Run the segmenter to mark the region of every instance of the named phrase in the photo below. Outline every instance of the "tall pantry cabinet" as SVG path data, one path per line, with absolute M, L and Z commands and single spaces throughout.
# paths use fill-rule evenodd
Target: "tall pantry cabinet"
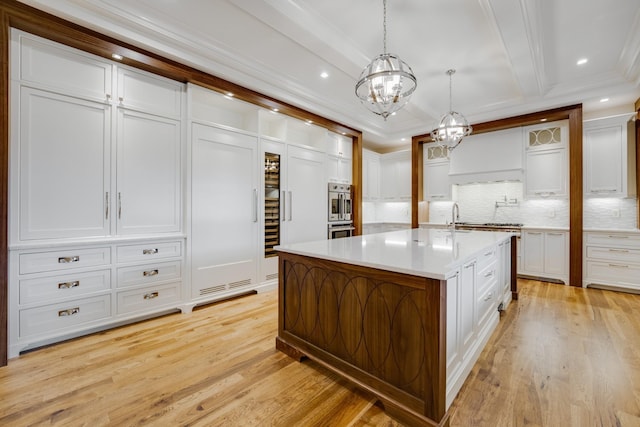
M 11 117 L 9 237 L 9 354 L 14 357 L 20 350 L 177 307 L 182 302 L 182 268 L 184 252 L 182 229 L 182 186 L 184 85 L 101 58 L 13 29 L 10 50 L 10 95 Z

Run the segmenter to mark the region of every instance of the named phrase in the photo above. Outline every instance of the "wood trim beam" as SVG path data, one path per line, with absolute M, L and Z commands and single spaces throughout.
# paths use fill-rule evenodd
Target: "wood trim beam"
M 363 167 L 363 157 L 362 136 L 361 134 L 352 138 L 353 142 L 352 167 L 352 217 L 353 225 L 355 228 L 354 235 L 362 235 L 362 209 L 363 177 L 362 173 Z
M 569 233 L 569 281 L 572 286 L 582 287 L 582 261 L 583 217 L 582 134 L 582 104 L 568 106 L 491 121 L 473 124 L 473 134 L 479 134 L 535 124 L 539 123 L 543 120 L 550 122 L 561 120 L 569 121 L 569 221 L 570 228 Z M 421 188 L 423 184 L 422 177 L 423 152 L 414 146 L 432 141 L 430 134 L 423 134 L 412 137 L 412 157 L 412 164 L 414 165 L 412 183 L 412 227 L 418 227 L 419 203 L 422 198 Z M 640 99 L 635 106 L 640 112 Z M 638 129 L 638 121 L 635 128 Z M 418 173 L 420 173 L 420 177 L 418 181 Z
M 354 207 L 356 231 L 361 231 L 362 223 L 362 213 L 359 204 L 362 199 L 362 132 L 343 124 L 338 123 L 295 106 L 257 92 L 156 54 L 89 29 L 14 0 L 1 0 L 0 5 L 0 16 L 2 28 L 0 32 L 0 63 L 1 67 L 0 86 L 1 107 L 0 112 L 1 129 L 0 138 L 0 312 L 0 366 L 6 366 L 8 359 L 8 270 L 7 266 L 8 248 L 7 220 L 8 216 L 8 160 L 9 138 L 9 52 L 10 28 L 15 28 L 51 40 L 112 60 L 112 53 L 118 53 L 124 57 L 121 63 L 179 81 L 194 84 L 223 93 L 233 92 L 235 98 L 269 109 L 278 108 L 280 113 L 305 121 L 310 120 L 316 125 L 352 138 L 353 142 L 353 172 L 356 191 Z
M 411 159 L 412 167 L 412 185 L 411 208 L 411 220 L 412 228 L 416 228 L 419 227 L 419 205 L 423 198 L 423 145 L 414 137 L 412 140 L 412 155 Z

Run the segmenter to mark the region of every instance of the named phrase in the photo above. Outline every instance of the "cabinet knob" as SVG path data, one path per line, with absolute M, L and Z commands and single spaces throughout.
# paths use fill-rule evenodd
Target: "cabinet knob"
M 156 269 L 152 270 L 144 271 L 143 274 L 144 277 L 150 277 L 158 275 L 159 273 L 158 269 Z

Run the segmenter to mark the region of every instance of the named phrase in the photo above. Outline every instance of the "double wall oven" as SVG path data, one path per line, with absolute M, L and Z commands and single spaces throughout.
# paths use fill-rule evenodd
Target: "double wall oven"
M 329 183 L 328 186 L 328 238 L 331 239 L 343 237 L 351 237 L 354 229 L 352 219 L 352 209 L 351 186 L 347 184 Z

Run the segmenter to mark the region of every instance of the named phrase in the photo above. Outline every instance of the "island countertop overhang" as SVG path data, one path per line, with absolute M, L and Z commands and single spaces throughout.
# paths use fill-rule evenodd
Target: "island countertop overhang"
M 448 273 L 471 260 L 484 250 L 510 239 L 513 234 L 508 232 L 425 229 L 416 228 L 375 234 L 336 239 L 280 245 L 274 248 L 278 251 L 400 273 L 442 280 L 446 278 Z

